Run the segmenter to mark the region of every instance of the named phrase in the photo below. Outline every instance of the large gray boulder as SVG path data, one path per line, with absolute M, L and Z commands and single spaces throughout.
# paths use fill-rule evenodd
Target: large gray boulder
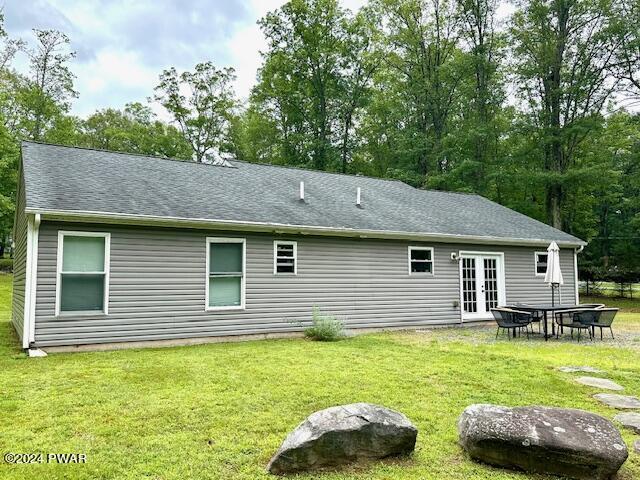
M 473 459 L 497 466 L 533 472 L 558 475 L 578 479 L 607 479 L 617 472 L 628 457 L 627 448 L 617 428 L 606 418 L 584 411 L 536 406 L 512 408 L 494 405 L 476 404 L 467 408 L 460 417 L 458 427 L 461 445 Z
M 270 473 L 278 474 L 336 466 L 364 459 L 375 459 L 411 453 L 414 449 L 417 435 L 417 429 L 404 414 L 379 406 L 366 403 L 357 403 L 333 407 L 313 413 L 290 433 L 269 463 L 267 469 Z

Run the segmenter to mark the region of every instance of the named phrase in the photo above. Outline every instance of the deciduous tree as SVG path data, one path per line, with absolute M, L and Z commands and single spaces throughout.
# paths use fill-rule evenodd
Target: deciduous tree
M 160 83 L 155 89 L 155 99 L 169 112 L 191 146 L 195 162 L 204 163 L 209 155 L 220 155 L 228 150 L 228 139 L 230 124 L 237 101 L 231 85 L 235 77 L 234 70 L 230 68 L 217 69 L 211 62 L 197 64 L 193 72 L 186 71 L 180 74 L 173 67 L 164 71 L 160 76 Z

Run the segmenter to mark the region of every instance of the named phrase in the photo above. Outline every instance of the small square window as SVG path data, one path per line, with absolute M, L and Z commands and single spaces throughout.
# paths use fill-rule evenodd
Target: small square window
M 291 241 L 274 241 L 274 274 L 297 274 L 297 242 Z
M 433 274 L 433 248 L 429 247 L 415 247 L 409 246 L 409 274 Z
M 547 252 L 535 252 L 535 276 L 543 276 L 546 274 L 547 266 L 547 262 L 548 256 Z

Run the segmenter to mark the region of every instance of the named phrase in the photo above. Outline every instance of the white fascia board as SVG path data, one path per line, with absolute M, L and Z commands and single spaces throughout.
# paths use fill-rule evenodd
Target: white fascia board
M 446 243 L 466 243 L 521 246 L 548 246 L 550 239 L 535 239 L 429 233 L 356 229 L 260 222 L 249 222 L 229 220 L 203 219 L 197 219 L 174 217 L 162 217 L 139 214 L 126 214 L 107 212 L 53 210 L 33 208 L 26 208 L 27 213 L 40 213 L 43 219 L 54 221 L 69 221 L 93 223 L 110 223 L 114 224 L 162 226 L 189 228 L 203 228 L 261 232 L 271 232 L 276 231 L 297 234 L 356 237 L 365 238 L 414 240 L 419 241 L 432 241 Z M 587 244 L 582 241 L 555 241 L 560 247 L 578 247 Z

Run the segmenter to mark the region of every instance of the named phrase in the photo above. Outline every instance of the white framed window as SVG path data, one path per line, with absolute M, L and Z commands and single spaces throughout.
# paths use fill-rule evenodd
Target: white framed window
M 245 308 L 245 270 L 246 242 L 244 238 L 223 238 L 208 237 L 206 258 L 207 268 L 206 291 L 206 310 L 228 310 Z
M 421 274 L 433 275 L 434 271 L 434 250 L 432 247 L 412 246 L 408 246 L 408 257 L 409 273 L 410 275 Z
M 545 276 L 547 268 L 548 253 L 546 251 L 542 252 L 534 252 L 535 264 L 535 276 Z
M 297 275 L 297 242 L 293 241 L 274 241 L 274 274 L 288 274 Z
M 69 231 L 58 231 L 56 302 L 55 315 L 90 314 L 108 314 L 110 250 L 110 234 L 99 232 Z

